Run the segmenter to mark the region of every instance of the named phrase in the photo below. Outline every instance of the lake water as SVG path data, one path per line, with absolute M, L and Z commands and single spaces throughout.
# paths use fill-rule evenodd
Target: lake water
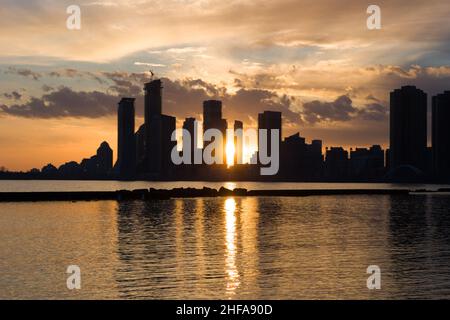
M 0 203 L 0 299 L 53 299 L 263 299 L 349 299 L 450 298 L 450 196 L 434 194 L 406 196 L 317 196 L 296 198 L 280 197 L 247 197 L 176 199 L 144 202 L 140 201 L 43 202 L 37 203 Z M 81 289 L 72 291 L 66 288 L 66 270 L 68 265 L 78 265 L 81 269 Z M 378 265 L 381 270 L 381 290 L 368 290 L 366 284 L 368 276 L 366 270 L 369 265 Z M 123 183 L 108 183 L 103 188 L 123 188 Z M 35 190 L 34 182 L 27 186 L 27 190 Z M 67 183 L 68 190 L 80 187 Z M 1 184 L 3 190 L 12 188 Z
M 168 189 L 186 187 L 200 188 L 207 187 L 218 189 L 222 186 L 229 189 L 240 188 L 245 188 L 249 190 L 255 190 L 268 189 L 272 190 L 279 189 L 422 189 L 435 190 L 439 188 L 449 188 L 449 185 L 404 184 L 384 183 L 300 183 L 270 182 L 215 182 L 193 181 L 157 182 L 135 181 L 137 182 L 115 181 L 72 181 L 56 180 L 52 181 L 40 180 L 35 180 L 31 181 L 25 180 L 0 180 L 0 192 L 21 192 L 44 191 L 107 191 L 126 190 L 156 188 L 157 189 Z

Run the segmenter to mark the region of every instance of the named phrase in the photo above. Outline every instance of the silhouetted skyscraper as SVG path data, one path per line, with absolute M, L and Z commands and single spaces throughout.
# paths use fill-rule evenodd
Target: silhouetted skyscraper
M 125 179 L 129 179 L 133 177 L 135 173 L 136 161 L 136 155 L 134 131 L 135 129 L 135 115 L 134 98 L 122 98 L 119 103 L 118 112 L 118 155 L 116 167 L 119 177 Z
M 208 100 L 203 102 L 203 119 L 204 125 L 203 123 L 204 130 L 206 130 L 212 128 L 217 128 L 217 124 L 222 118 L 222 102 L 219 100 Z
M 145 84 L 144 91 L 145 89 L 145 123 L 149 123 L 149 122 L 154 115 L 162 115 L 162 83 L 160 79 L 156 79 L 158 80 L 153 80 Z
M 147 173 L 159 173 L 161 158 L 160 160 L 161 152 L 160 154 L 161 146 L 161 125 L 162 103 L 162 85 L 161 80 L 157 79 L 146 83 L 144 87 L 145 95 L 144 117 L 145 133 L 144 145 L 145 149 L 145 154 L 142 165 L 142 170 Z M 157 159 L 154 157 L 160 157 Z
M 364 180 L 380 178 L 384 173 L 384 152 L 380 145 L 373 145 L 370 149 L 364 148 L 356 148 L 355 150 L 351 150 L 350 154 L 349 167 L 349 176 L 354 179 L 366 179 Z
M 194 118 L 186 118 L 183 124 L 183 129 L 189 132 L 190 139 L 187 138 L 184 132 L 183 133 L 183 148 L 182 146 L 183 154 L 186 150 L 190 149 L 191 159 L 191 164 L 193 164 L 194 160 L 194 153 L 195 151 L 198 147 L 197 135 L 196 130 L 196 119 Z
M 401 166 L 412 166 L 425 172 L 426 166 L 427 138 L 427 94 L 414 86 L 403 86 L 401 89 L 397 89 L 390 93 L 390 166 L 391 171 Z
M 332 147 L 326 150 L 325 169 L 325 173 L 326 177 L 332 180 L 343 180 L 347 178 L 348 174 L 348 151 L 347 151 L 341 147 Z
M 258 149 L 260 152 L 261 148 L 259 142 L 259 130 L 263 129 L 267 129 L 267 151 L 270 156 L 272 154 L 271 137 L 271 130 L 279 130 L 278 144 L 281 149 L 282 129 L 282 116 L 281 112 L 268 111 L 264 111 L 263 113 L 258 114 Z
M 234 164 L 243 164 L 243 122 L 241 121 L 236 120 L 234 123 L 234 146 L 235 150 L 234 159 Z
M 137 168 L 138 172 L 143 172 L 145 168 L 146 152 L 145 146 L 146 140 L 146 129 L 145 124 L 144 124 L 139 127 L 135 134 L 136 148 L 136 158 Z
M 295 180 L 300 179 L 304 181 L 310 181 L 315 180 L 321 177 L 323 168 L 322 141 L 320 140 L 313 140 L 311 144 L 307 144 L 305 138 L 300 136 L 300 132 L 285 138 L 281 145 L 281 156 L 280 173 L 283 178 L 287 180 Z
M 222 118 L 222 102 L 218 100 L 208 100 L 203 102 L 203 132 L 210 129 L 215 129 L 219 130 L 222 134 L 223 138 L 223 144 L 222 146 L 224 158 L 223 159 L 223 163 L 226 163 L 226 147 L 227 129 L 228 125 L 226 120 Z M 204 148 L 210 143 L 213 141 L 208 142 L 204 142 Z
M 161 115 L 161 159 L 161 174 L 169 176 L 172 172 L 173 164 L 171 157 L 172 148 L 176 147 L 177 143 L 176 141 L 172 141 L 172 135 L 174 131 L 175 133 L 176 127 L 176 118 L 172 116 L 165 115 Z
M 102 142 L 100 146 L 97 150 L 96 156 L 97 164 L 97 173 L 101 175 L 106 175 L 110 173 L 112 169 L 113 161 L 113 150 L 112 150 L 107 142 Z
M 171 156 L 172 147 L 176 145 L 176 141 L 171 141 L 171 137 L 176 128 L 176 118 L 162 114 L 162 81 L 158 79 L 145 84 L 145 137 L 144 142 L 145 154 L 142 169 L 146 176 L 150 178 L 167 178 L 172 165 Z M 142 143 L 140 143 L 139 147 L 142 147 Z
M 450 108 L 450 91 L 445 91 L 444 93 L 436 95 L 432 99 L 432 138 L 433 160 L 433 167 L 434 175 L 438 178 L 448 180 L 450 179 Z

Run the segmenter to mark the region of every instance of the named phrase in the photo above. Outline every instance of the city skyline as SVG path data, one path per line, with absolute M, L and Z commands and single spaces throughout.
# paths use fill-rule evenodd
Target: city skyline
M 412 85 L 403 86 L 390 92 L 390 146 L 386 149 L 376 143 L 369 148 L 355 147 L 346 150 L 342 146 L 324 147 L 322 139 L 312 138 L 310 145 L 300 132 L 287 136 L 283 135 L 285 116 L 279 111 L 265 110 L 257 114 L 258 124 L 256 132 L 246 128 L 243 122 L 238 120 L 230 123 L 223 117 L 221 100 L 203 100 L 202 126 L 193 116 L 183 119 L 182 128 L 176 128 L 177 118 L 164 113 L 164 82 L 151 72 L 151 78 L 143 84 L 145 122 L 136 128 L 135 97 L 122 97 L 117 107 L 117 158 L 114 162 L 113 149 L 104 140 L 93 157 L 83 159 L 80 163 L 72 160 L 56 168 L 51 162 L 40 169 L 32 169 L 24 177 L 11 172 L 12 178 L 61 179 L 177 180 L 298 181 L 364 181 L 371 182 L 390 181 L 394 182 L 445 181 L 450 178 L 448 162 L 449 157 L 449 136 L 445 120 L 450 108 L 449 100 L 450 90 L 432 97 L 432 123 L 430 129 L 427 123 L 427 93 Z M 432 131 L 432 147 L 427 146 L 428 130 Z
M 435 108 L 435 99 L 441 98 L 444 99 L 447 97 L 449 91 L 445 89 L 445 91 L 428 98 L 426 92 L 424 95 L 422 117 L 424 121 L 425 147 L 432 148 L 433 140 L 432 127 L 439 122 L 435 119 L 431 119 L 428 109 Z M 155 105 L 155 102 L 147 102 L 147 95 L 142 96 L 143 99 L 139 99 L 139 94 L 137 94 L 138 98 L 116 97 L 122 100 L 118 102 L 119 107 L 123 103 L 127 102 L 133 104 L 133 128 L 137 128 L 135 134 L 138 135 L 144 128 L 146 112 L 141 112 L 145 115 L 142 120 L 136 113 L 136 109 L 139 109 L 147 104 Z M 385 150 L 389 149 L 389 142 L 369 145 L 362 144 L 360 145 L 348 145 L 344 144 L 339 146 L 335 144 L 328 144 L 324 141 L 320 140 L 322 145 L 321 150 L 325 155 L 328 149 L 342 148 L 349 153 L 353 150 L 357 150 L 363 148 L 369 148 L 379 144 Z M 182 151 L 183 145 L 180 129 L 183 129 L 186 121 L 193 120 L 205 131 L 204 123 L 205 109 L 198 120 L 194 117 L 187 117 L 184 119 L 179 119 L 173 117 L 175 122 L 174 126 L 177 130 L 177 138 L 178 148 Z M 253 145 L 244 145 L 242 149 L 244 163 L 249 163 L 250 159 L 258 149 L 257 143 Z M 217 123 L 213 124 L 221 130 L 226 138 L 226 130 L 230 130 L 233 129 L 233 121 L 231 121 L 226 119 L 218 120 L 216 121 L 224 121 L 223 125 Z M 156 113 L 161 112 L 164 101 L 162 93 L 162 84 L 164 77 L 156 81 L 161 88 L 156 90 L 160 90 L 158 101 L 156 103 Z M 280 141 L 288 138 L 292 138 L 293 135 L 301 134 L 301 128 L 294 128 L 287 130 L 289 134 L 281 134 Z M 220 107 L 220 113 L 219 118 L 222 117 L 222 101 L 209 99 L 202 102 L 204 108 L 209 103 L 219 103 Z M 240 126 L 245 127 L 245 129 L 256 129 L 261 126 L 258 119 L 256 127 L 252 126 L 246 126 L 243 121 L 235 118 L 234 122 L 240 123 Z M 233 142 L 233 154 L 230 154 L 230 144 L 226 144 L 224 150 L 225 158 L 229 154 L 234 157 L 235 147 Z M 58 162 L 51 161 L 46 164 L 54 164 L 58 167 L 73 161 L 73 159 L 70 159 L 59 164 Z M 28 168 L 15 170 L 25 172 L 37 168 L 44 168 L 38 165 L 32 168 Z M 118 149 L 117 152 L 113 152 L 113 161 L 114 163 L 118 162 Z M 144 91 L 152 92 L 153 91 L 146 86 L 155 81 L 146 82 Z M 274 112 L 282 114 L 282 112 L 269 110 L 263 110 L 259 117 L 267 112 Z M 445 100 L 441 104 L 444 109 L 440 112 L 445 115 L 445 112 L 449 112 L 445 108 Z M 203 142 L 201 135 L 199 135 L 197 143 L 198 145 L 202 146 Z M 310 142 L 314 142 L 319 137 L 309 137 Z M 106 143 L 110 145 L 115 145 L 106 139 L 102 143 L 102 144 Z M 231 166 L 233 161 L 225 160 L 223 162 Z M 406 85 L 401 88 L 416 88 L 412 85 Z M 136 100 L 142 102 L 143 106 L 135 105 Z M 397 89 L 390 93 L 392 101 L 392 94 L 401 89 Z M 116 146 L 120 141 L 112 139 Z M 154 75 L 153 70 L 148 73 L 153 77 Z M 8 169 L 6 166 L 2 166 L 3 170 Z M 137 139 L 135 143 L 138 143 L 139 138 L 135 138 Z M 151 108 L 142 108 L 145 110 Z M 419 92 L 423 92 L 420 88 Z M 147 115 L 147 117 L 151 117 L 151 115 Z M 205 128 L 209 128 L 207 124 Z M 282 117 L 286 120 L 283 114 Z M 387 133 L 389 137 L 389 130 Z M 251 117 L 253 115 L 247 115 Z
M 429 94 L 429 98 L 450 88 L 450 66 L 448 42 L 449 8 L 441 1 L 398 1 L 394 4 L 381 2 L 382 25 L 380 30 L 367 30 L 367 6 L 357 1 L 347 1 L 345 7 L 328 0 L 315 5 L 307 1 L 234 1 L 224 4 L 218 1 L 146 1 L 120 0 L 115 2 L 78 0 L 82 16 L 81 30 L 68 30 L 66 25 L 68 1 L 17 1 L 5 0 L 2 6 L 0 40 L 4 44 L 0 58 L 0 148 L 3 152 L 0 164 L 12 170 L 25 170 L 50 162 L 60 165 L 71 159 L 81 159 L 90 155 L 104 139 L 116 146 L 115 121 L 115 105 L 121 96 L 134 96 L 136 100 L 136 126 L 144 122 L 142 83 L 150 77 L 150 68 L 165 82 L 165 112 L 178 117 L 177 128 L 182 126 L 181 120 L 189 116 L 200 118 L 203 101 L 213 99 L 222 100 L 224 119 L 242 121 L 246 127 L 257 127 L 256 115 L 265 110 L 282 111 L 285 119 L 285 136 L 301 132 L 306 138 L 320 137 L 326 146 L 370 146 L 374 144 L 388 145 L 388 103 L 390 90 L 412 83 Z M 429 106 L 429 125 L 432 119 Z

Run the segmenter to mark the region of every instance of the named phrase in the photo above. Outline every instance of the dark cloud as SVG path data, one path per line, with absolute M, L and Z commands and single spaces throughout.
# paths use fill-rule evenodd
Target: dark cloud
M 317 100 L 305 103 L 303 106 L 302 117 L 303 121 L 311 124 L 315 124 L 320 122 L 347 121 L 353 120 L 376 121 L 386 121 L 388 117 L 388 108 L 382 104 L 374 103 L 367 104 L 361 108 L 356 108 L 353 104 L 351 98 L 346 95 L 342 95 L 332 102 L 323 102 Z
M 356 113 L 357 109 L 352 105 L 352 101 L 347 95 L 342 95 L 332 102 L 324 102 L 316 100 L 309 102 L 303 104 L 303 109 L 302 116 L 303 120 L 307 122 L 312 124 L 324 121 L 347 121 L 352 119 L 352 115 Z
M 143 93 L 143 83 L 148 81 L 148 75 L 142 74 L 115 72 L 117 73 L 105 73 L 103 77 L 112 82 L 105 92 L 95 91 L 88 92 L 84 91 L 77 92 L 68 87 L 53 88 L 48 86 L 44 87 L 45 94 L 40 97 L 33 97 L 26 103 L 7 106 L 3 105 L 0 109 L 3 113 L 20 117 L 37 118 L 83 117 L 94 118 L 115 114 L 120 97 L 136 97 L 136 114 L 142 117 L 144 104 Z M 300 116 L 289 109 L 296 98 L 285 96 L 279 96 L 273 91 L 253 89 L 240 89 L 235 93 L 231 94 L 223 87 L 217 86 L 200 79 L 171 80 L 167 78 L 163 78 L 164 93 L 163 98 L 163 113 L 174 115 L 180 119 L 195 116 L 199 116 L 202 112 L 202 101 L 210 99 L 219 99 L 223 101 L 224 109 L 224 116 L 230 120 L 239 119 L 246 121 L 256 118 L 257 114 L 265 110 L 281 111 L 287 122 L 300 123 Z
M 80 74 L 77 69 L 68 68 L 60 71 L 53 71 L 48 73 L 49 76 L 54 77 L 66 77 L 73 78 L 80 75 Z
M 386 121 L 388 118 L 388 109 L 387 107 L 377 103 L 373 103 L 371 104 L 367 104 L 364 108 L 359 110 L 358 113 L 358 117 L 364 120 L 373 121 Z
M 16 91 L 14 91 L 10 93 L 4 93 L 3 96 L 9 99 L 14 100 L 21 100 L 19 99 L 23 96 L 21 94 Z
M 98 75 L 92 72 L 85 71 L 81 71 L 76 69 L 71 68 L 67 68 L 65 69 L 52 71 L 46 74 L 47 76 L 51 77 L 62 78 L 60 77 L 71 78 L 72 78 L 92 79 L 96 81 L 101 84 L 107 84 L 107 82 Z
M 29 69 L 21 68 L 9 67 L 6 72 L 6 73 L 10 74 L 14 74 L 26 77 L 29 77 L 36 81 L 40 79 L 42 76 L 40 73 L 33 71 Z
M 387 116 L 387 109 L 378 103 L 371 103 L 361 109 L 354 107 L 351 98 L 347 95 L 341 95 L 334 102 L 313 101 L 304 103 L 302 111 L 295 111 L 298 98 L 287 95 L 280 95 L 271 90 L 241 87 L 235 93 L 229 93 L 225 87 L 209 83 L 201 79 L 190 79 L 173 80 L 166 78 L 162 78 L 164 90 L 163 95 L 163 112 L 181 119 L 194 116 L 199 118 L 202 113 L 202 101 L 210 99 L 219 99 L 223 101 L 223 113 L 225 118 L 232 120 L 238 119 L 250 124 L 257 118 L 257 114 L 265 110 L 277 111 L 282 112 L 286 126 L 294 126 L 319 123 L 325 121 L 333 122 L 346 121 L 358 118 L 371 121 L 384 121 Z M 106 72 L 101 74 L 103 82 L 110 84 L 102 91 L 77 91 L 65 86 L 56 89 L 45 85 L 43 97 L 33 97 L 26 103 L 7 106 L 3 105 L 0 109 L 4 114 L 30 118 L 46 118 L 79 117 L 96 118 L 116 114 L 117 104 L 121 97 L 136 97 L 136 116 L 143 116 L 144 103 L 143 84 L 149 80 L 149 75 L 145 73 Z
M 369 94 L 366 98 L 366 100 L 371 101 L 380 102 L 380 100 L 371 94 Z
M 277 111 L 282 112 L 283 116 L 286 121 L 299 124 L 301 120 L 299 114 L 292 111 L 291 108 L 292 104 L 295 100 L 295 98 L 286 95 L 280 96 L 274 92 L 266 90 L 252 89 L 241 89 L 236 92 L 236 94 L 227 96 L 225 100 L 226 111 L 234 115 L 235 119 L 249 120 L 250 117 L 256 118 L 257 114 L 265 110 Z
M 42 90 L 46 93 L 50 91 L 54 90 L 54 88 L 50 86 L 44 84 L 42 87 Z
M 11 115 L 28 118 L 51 118 L 74 117 L 83 117 L 96 118 L 116 113 L 116 106 L 118 101 L 118 97 L 109 95 L 98 91 L 86 92 L 76 92 L 67 87 L 62 87 L 57 90 L 44 95 L 40 98 L 33 97 L 27 102 L 23 104 L 18 104 L 9 106 L 3 105 L 0 108 L 4 113 Z
M 291 104 L 295 99 L 292 97 L 278 95 L 274 92 L 266 90 L 250 89 L 241 88 L 236 92 L 230 95 L 224 87 L 216 86 L 199 79 L 172 80 L 165 78 L 163 79 L 164 91 L 164 111 L 169 114 L 174 114 L 182 118 L 197 115 L 202 113 L 202 101 L 210 99 L 220 99 L 223 103 L 223 114 L 228 120 L 237 119 L 245 121 L 256 118 L 257 114 L 265 110 L 281 111 L 287 121 L 299 123 L 300 118 L 298 114 L 290 110 Z

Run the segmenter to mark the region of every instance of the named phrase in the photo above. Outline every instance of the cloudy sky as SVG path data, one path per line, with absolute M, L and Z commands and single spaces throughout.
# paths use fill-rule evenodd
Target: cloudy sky
M 243 120 L 247 127 L 254 127 L 258 112 L 265 110 L 283 111 L 284 136 L 298 132 L 308 140 L 323 139 L 325 145 L 352 147 L 376 144 L 387 145 L 389 92 L 400 85 L 414 84 L 432 95 L 450 88 L 450 7 L 447 1 L 366 1 L 272 0 L 97 0 L 1 0 L 0 14 L 0 165 L 13 170 L 25 170 L 52 162 L 56 165 L 72 160 L 78 161 L 93 154 L 100 143 L 106 139 L 116 151 L 116 108 L 121 95 L 137 97 L 137 124 L 142 123 L 143 100 L 142 89 L 151 68 L 164 82 L 164 113 L 177 116 L 179 123 L 187 116 L 201 117 L 201 104 L 204 99 L 216 98 L 224 101 L 224 114 L 231 124 L 234 119 Z M 381 9 L 382 30 L 367 30 L 367 6 L 377 4 Z M 67 7 L 74 4 L 81 7 L 81 30 L 67 30 Z

